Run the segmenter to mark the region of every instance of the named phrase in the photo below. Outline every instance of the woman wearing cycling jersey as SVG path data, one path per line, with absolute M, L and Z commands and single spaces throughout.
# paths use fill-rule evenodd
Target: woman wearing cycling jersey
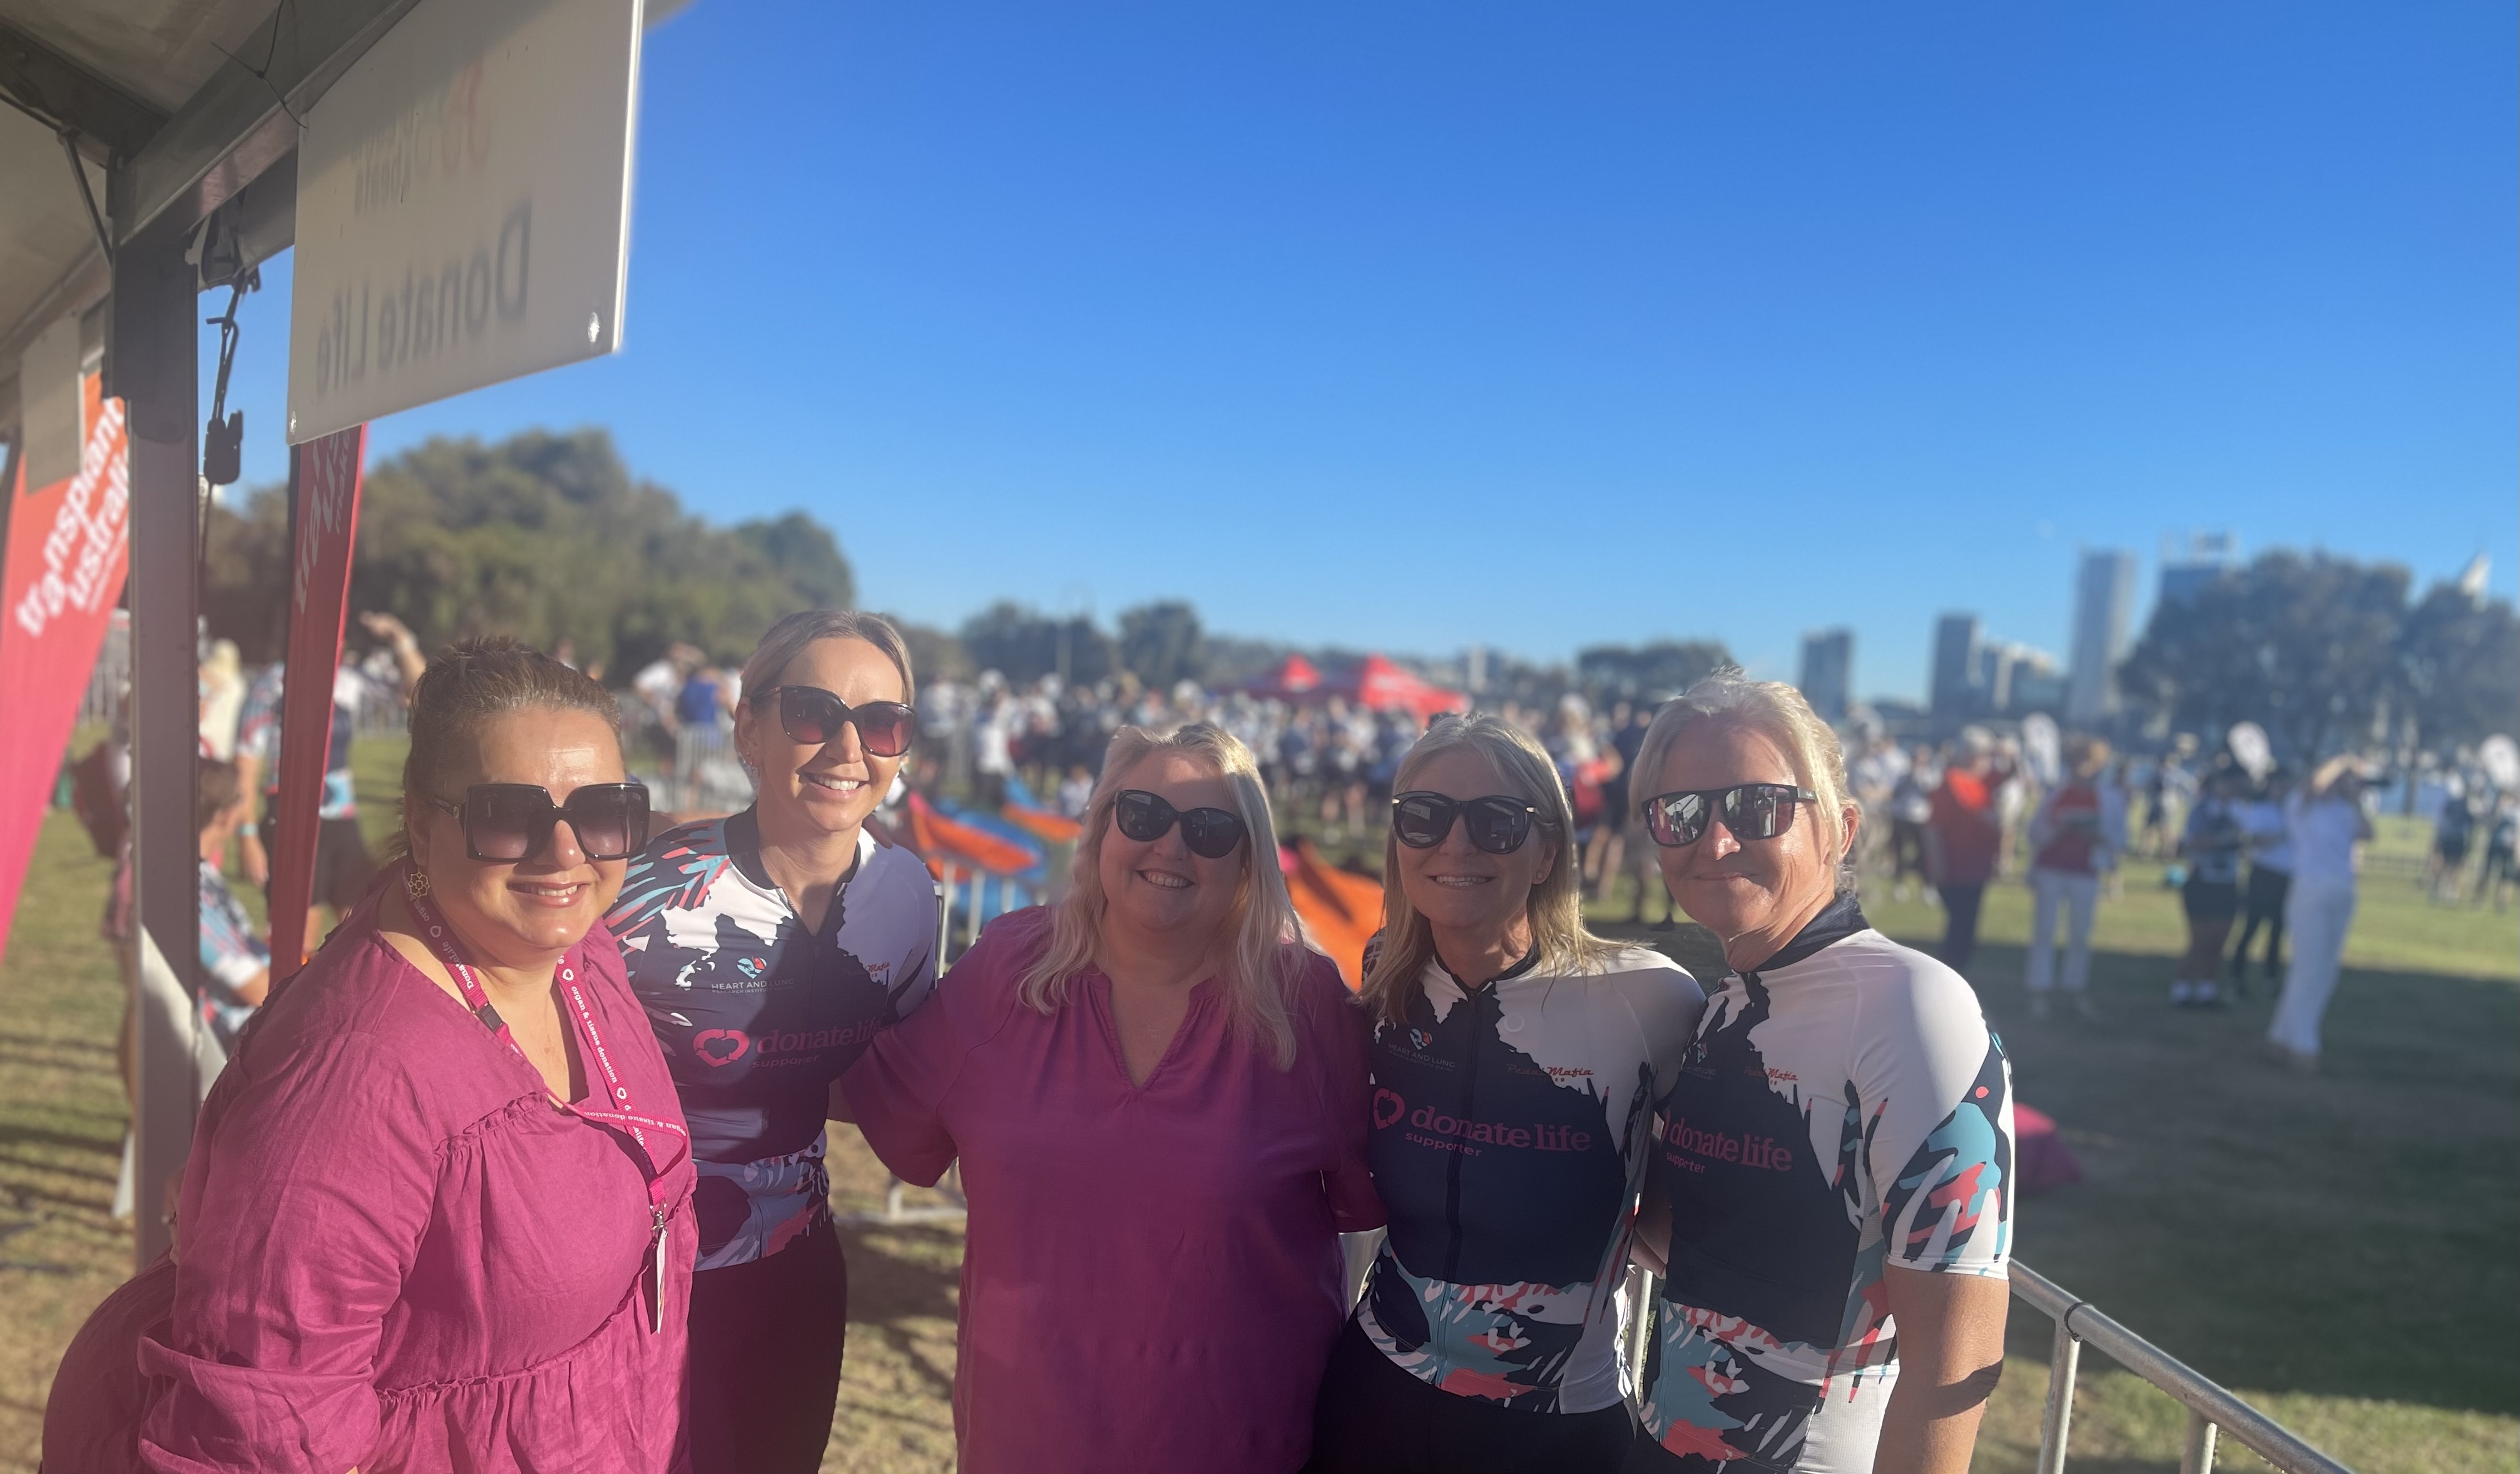
M 734 742 L 756 781 L 756 802 L 743 812 L 668 830 L 639 855 L 608 918 L 676 1082 L 698 1157 L 698 1265 L 691 1301 L 690 1444 L 695 1474 L 772 1474 L 818 1469 L 829 1437 L 843 1356 L 847 1273 L 828 1206 L 823 1132 L 839 1102 L 836 1082 L 876 1034 L 919 1005 L 933 984 L 938 914 L 931 876 L 916 855 L 881 841 L 865 825 L 905 760 L 915 726 L 911 662 L 898 632 L 879 616 L 816 609 L 789 615 L 771 628 L 744 668 Z
M 1369 1108 L 1365 1021 L 1329 961 L 1301 941 L 1256 763 L 1240 740 L 1196 723 L 1169 737 L 1125 727 L 1112 739 L 1062 903 L 1002 917 L 963 956 L 932 1005 L 879 1037 L 845 1088 L 869 1143 L 900 1178 L 928 1184 L 959 1157 L 969 1206 L 953 1406 L 964 1474 L 1293 1471 L 1307 1456 L 1313 1398 L 1346 1303 L 1338 1235 L 1382 1223 L 1364 1159 Z
M 1652 1102 L 1669 1089 L 1704 1000 L 1690 975 L 1658 954 L 1598 940 L 1584 929 L 1570 807 L 1550 756 L 1527 734 L 1490 715 L 1441 718 L 1402 763 L 1392 800 L 1384 924 L 1363 992 L 1374 1019 L 1372 1164 L 1392 1226 L 1363 1298 L 1333 1353 L 1316 1412 L 1315 1467 L 1321 1471 L 1616 1470 L 1634 1432 L 1617 1366 L 1618 1283 L 1627 1260 L 1629 1215 L 1649 1155 Z
M 1668 1262 L 1642 1394 L 1645 1430 L 1630 1468 L 1706 1474 L 1791 1470 L 1960 1474 L 2002 1357 L 2012 1154 L 2008 1069 L 1966 982 L 1947 966 L 1869 928 L 1856 902 L 1848 861 L 1858 823 L 1835 736 L 1793 688 L 1726 674 L 1703 681 L 1659 713 L 1640 752 L 1635 783 L 1674 899 L 1723 939 L 1728 966 L 1669 1094 L 1638 1233 L 1644 1260 Z

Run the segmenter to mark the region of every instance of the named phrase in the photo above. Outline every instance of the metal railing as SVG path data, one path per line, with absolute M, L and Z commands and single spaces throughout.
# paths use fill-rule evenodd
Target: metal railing
M 2232 1394 L 2016 1260 L 2008 1270 L 2011 1294 L 2055 1322 L 2037 1474 L 2060 1474 L 2065 1469 L 2073 1400 L 2082 1346 L 2087 1342 L 2126 1369 L 2188 1407 L 2181 1467 L 2182 1474 L 2211 1474 L 2219 1436 L 2225 1433 L 2284 1474 L 2353 1474 L 2352 1470 Z M 1623 1346 L 1632 1377 L 1642 1380 L 1659 1288 L 1655 1276 L 1632 1266 L 1626 1282 L 1630 1311 Z
M 2055 1322 L 2038 1468 L 2039 1474 L 2060 1474 L 2064 1468 L 2080 1349 L 2085 1342 L 2189 1408 L 2181 1468 L 2182 1474 L 2210 1474 L 2219 1434 L 2227 1434 L 2285 1474 L 2352 1474 L 2351 1470 L 2248 1404 L 2026 1266 L 2014 1262 L 2009 1270 L 2012 1294 Z

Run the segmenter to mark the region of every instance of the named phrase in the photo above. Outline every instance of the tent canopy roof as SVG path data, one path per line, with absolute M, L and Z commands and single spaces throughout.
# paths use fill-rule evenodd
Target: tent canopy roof
M 410 9 L 415 0 L 0 0 L 0 436 L 17 436 L 20 358 L 34 338 L 66 315 L 90 313 L 111 289 L 107 255 L 62 140 L 73 142 L 107 233 L 117 246 L 154 225 L 188 230 L 293 156 L 298 119 L 341 72 Z M 259 222 L 237 222 L 252 260 L 275 254 L 293 239 L 293 168 L 269 192 Z M 683 0 L 648 0 L 646 20 L 652 25 L 681 7 Z

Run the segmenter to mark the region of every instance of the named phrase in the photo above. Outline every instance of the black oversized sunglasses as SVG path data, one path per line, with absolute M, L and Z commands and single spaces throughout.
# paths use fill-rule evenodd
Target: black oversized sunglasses
M 1695 843 L 1705 832 L 1710 821 L 1717 818 L 1741 841 L 1773 839 L 1792 826 L 1797 803 L 1817 802 L 1817 794 L 1806 788 L 1780 783 L 1746 783 L 1722 789 L 1678 790 L 1649 797 L 1641 807 L 1653 842 L 1664 847 L 1682 847 Z
M 1536 818 L 1536 807 L 1523 799 L 1504 794 L 1459 800 L 1440 793 L 1414 790 L 1395 795 L 1392 801 L 1392 829 L 1396 838 L 1413 848 L 1425 849 L 1441 844 L 1459 819 L 1463 823 L 1471 844 L 1483 852 L 1499 855 L 1513 853 L 1526 842 Z
M 582 853 L 589 861 L 618 861 L 634 857 L 647 843 L 650 816 L 649 789 L 637 782 L 584 784 L 573 790 L 565 804 L 556 804 L 545 786 L 514 783 L 485 783 L 471 785 L 460 803 L 431 796 L 431 805 L 458 818 L 464 831 L 469 857 L 475 862 L 518 863 L 540 852 L 550 843 L 558 820 L 567 818 Z
M 808 686 L 785 685 L 766 689 L 752 697 L 758 705 L 768 706 L 775 698 L 780 726 L 789 740 L 806 746 L 822 745 L 835 739 L 842 726 L 855 724 L 863 749 L 871 756 L 889 758 L 904 755 L 911 745 L 917 728 L 917 712 L 911 705 L 890 701 L 868 701 L 853 707 L 829 691 Z
M 1139 843 L 1160 839 L 1178 822 L 1182 827 L 1184 842 L 1195 855 L 1218 860 L 1234 853 L 1247 835 L 1243 819 L 1228 810 L 1204 807 L 1180 812 L 1161 796 L 1145 790 L 1121 790 L 1115 801 L 1115 823 L 1121 833 Z

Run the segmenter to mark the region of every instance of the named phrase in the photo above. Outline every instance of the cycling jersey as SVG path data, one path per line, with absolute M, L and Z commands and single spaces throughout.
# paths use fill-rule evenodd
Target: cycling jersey
M 861 829 L 856 866 L 832 898 L 819 935 L 808 934 L 785 895 L 761 866 L 757 820 L 747 812 L 678 827 L 656 838 L 632 863 L 608 923 L 619 938 L 628 975 L 661 1045 L 688 1118 L 699 1177 L 695 1195 L 700 1271 L 746 1263 L 778 1251 L 829 1216 L 823 1135 L 832 1086 L 878 1032 L 918 1005 L 932 988 L 939 918 L 933 880 L 919 858 Z
M 1871 931 L 1852 896 L 1835 901 L 1763 967 L 1726 976 L 1711 1000 L 1663 1111 L 1656 1169 L 1671 1195 L 1672 1237 L 1658 1331 L 1648 1357 L 1643 1417 L 1651 1441 L 1696 1474 L 1868 1470 L 1896 1369 L 1896 1339 L 1883 1281 L 1885 1267 L 2002 1277 L 2007 1263 L 2013 1137 L 2007 1064 L 1966 982 L 1941 962 Z
M 1356 1318 L 1376 1348 L 1400 1367 L 1447 1391 L 1533 1411 L 1589 1412 L 1619 1402 L 1617 1291 L 1633 1228 L 1632 1206 L 1648 1159 L 1652 1104 L 1671 1085 L 1704 998 L 1688 972 L 1651 951 L 1625 948 L 1595 967 L 1543 970 L 1534 956 L 1484 987 L 1469 992 L 1431 960 L 1409 1001 L 1405 1024 L 1377 1023 L 1372 1056 L 1374 1090 L 1370 1162 L 1390 1225 Z

